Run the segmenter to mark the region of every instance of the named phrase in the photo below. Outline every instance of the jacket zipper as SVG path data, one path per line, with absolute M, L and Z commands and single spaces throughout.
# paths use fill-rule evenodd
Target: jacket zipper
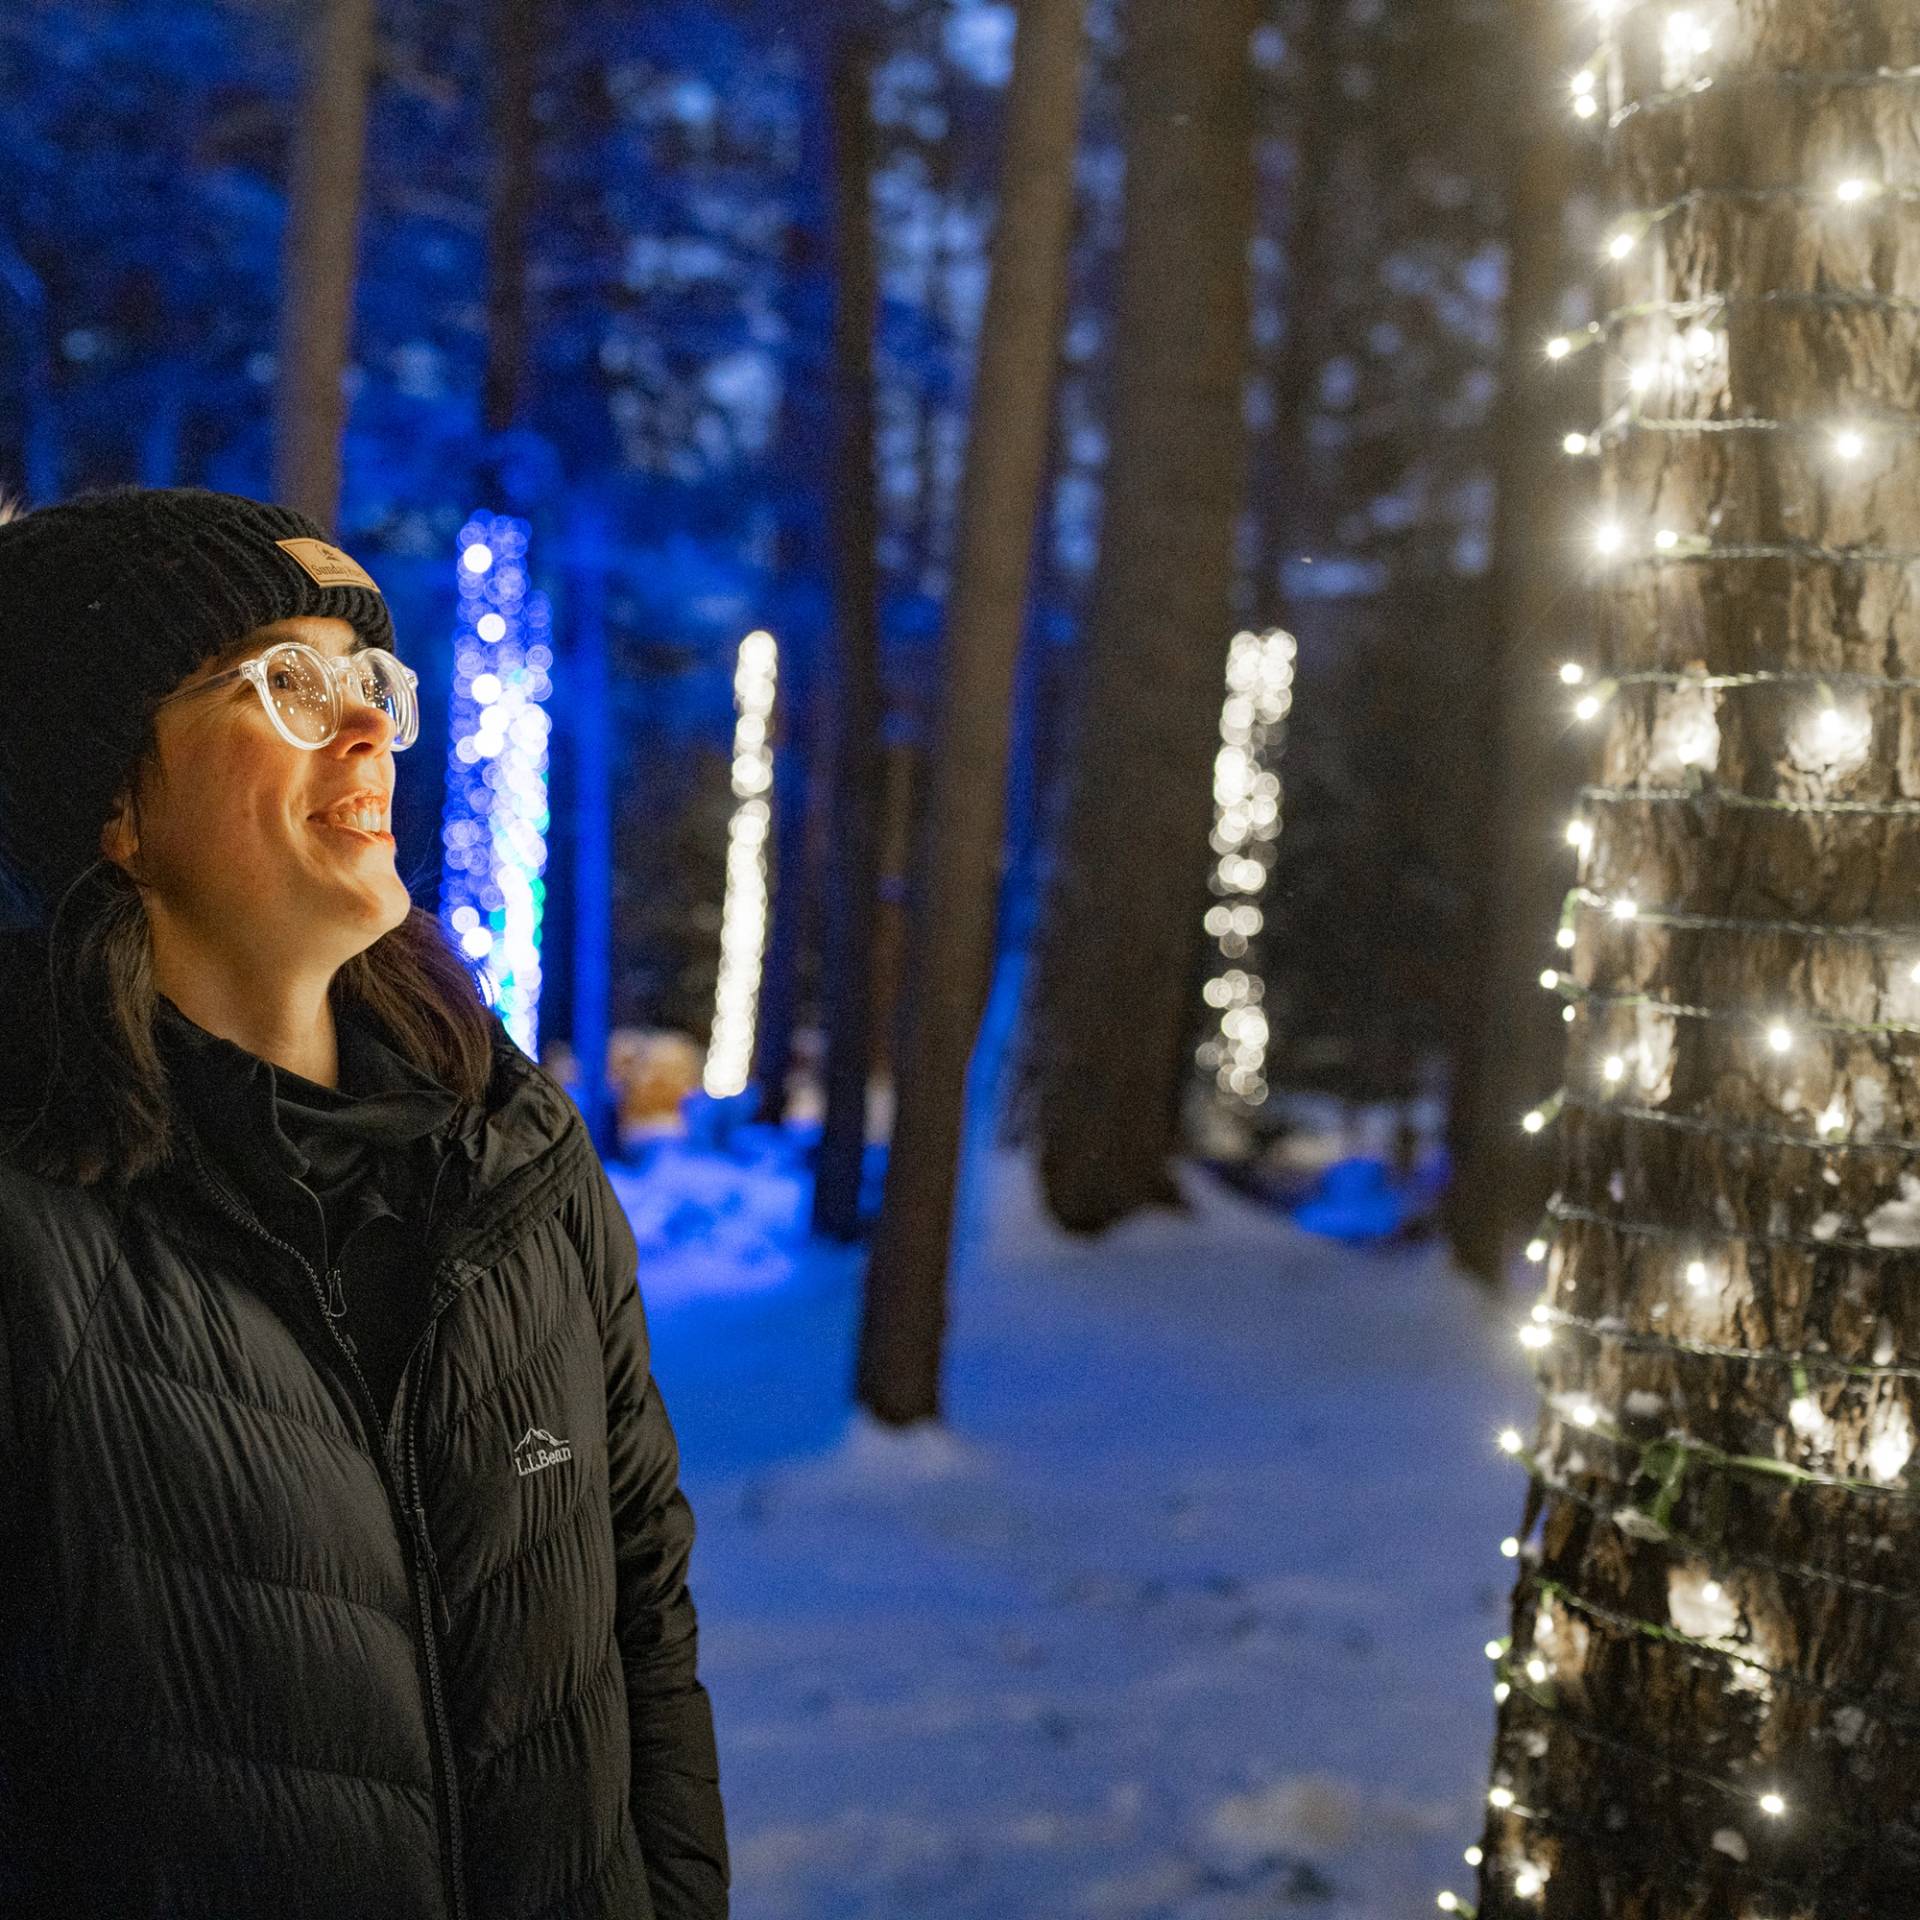
M 450 1612 L 441 1585 L 418 1487 L 417 1452 L 413 1430 L 412 1371 L 430 1349 L 438 1315 L 447 1302 L 440 1295 L 438 1267 L 431 1282 L 429 1322 L 407 1363 L 400 1405 L 404 1414 L 400 1484 L 396 1488 L 394 1463 L 387 1449 L 379 1409 L 359 1365 L 353 1344 L 336 1323 L 346 1310 L 341 1269 L 330 1266 L 324 1285 L 303 1253 L 271 1232 L 255 1215 L 232 1200 L 207 1167 L 196 1139 L 188 1142 L 201 1182 L 225 1216 L 292 1259 L 307 1278 L 328 1331 L 348 1367 L 378 1443 L 374 1453 L 391 1506 L 410 1538 L 410 1579 L 420 1631 L 433 1729 L 434 1772 L 440 1800 L 443 1866 L 451 1920 L 465 1920 L 469 1911 L 464 1878 L 464 1845 L 454 1744 L 444 1695 L 435 1615 L 443 1632 L 450 1629 Z

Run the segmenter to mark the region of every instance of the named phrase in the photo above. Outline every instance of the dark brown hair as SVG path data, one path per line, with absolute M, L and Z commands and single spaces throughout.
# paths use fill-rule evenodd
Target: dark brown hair
M 153 1031 L 157 1000 L 147 911 L 137 886 L 119 866 L 102 857 L 68 888 L 45 931 L 11 935 L 12 965 L 0 967 L 8 1033 L 0 1085 L 0 1156 L 44 1177 L 84 1185 L 132 1181 L 165 1165 L 174 1152 L 174 1109 Z M 495 1020 L 464 961 L 453 951 L 433 916 L 416 906 L 404 922 L 340 967 L 330 986 L 335 1014 L 357 1006 L 371 1015 L 403 1058 L 464 1100 L 481 1101 L 490 1080 Z

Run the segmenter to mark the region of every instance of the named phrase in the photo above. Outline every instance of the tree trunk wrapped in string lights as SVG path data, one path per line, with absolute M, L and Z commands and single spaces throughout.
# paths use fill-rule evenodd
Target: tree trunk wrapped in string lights
M 1546 1286 L 1522 1334 L 1541 1367 L 1541 1424 L 1501 1440 L 1532 1467 L 1509 1639 L 1494 1646 L 1499 1722 L 1480 1867 L 1479 1915 L 1701 1920 L 1879 1920 L 1920 1909 L 1920 1049 L 1920 13 L 1906 0 L 1734 0 L 1685 8 L 1588 0 L 1602 43 L 1574 90 L 1575 114 L 1604 129 L 1620 220 L 1605 239 L 1603 320 L 1549 355 L 1589 347 L 1606 355 L 1608 416 L 1593 439 L 1606 658 L 1568 666 L 1569 699 L 1603 734 L 1571 838 L 1579 866 L 1547 984 L 1565 996 L 1569 1041 L 1564 1091 L 1528 1122 L 1559 1125 L 1561 1185 L 1535 1247 Z

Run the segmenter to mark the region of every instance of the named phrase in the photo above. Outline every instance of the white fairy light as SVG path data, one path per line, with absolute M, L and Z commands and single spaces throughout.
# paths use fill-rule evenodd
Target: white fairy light
M 1656 363 L 1644 361 L 1635 364 L 1628 370 L 1628 384 L 1630 391 L 1636 394 L 1643 394 L 1651 388 L 1657 378 L 1659 369 Z
M 1848 1126 L 1848 1112 L 1844 1101 L 1836 1093 L 1818 1117 L 1816 1124 L 1818 1131 L 1824 1136 L 1832 1137 L 1845 1132 Z
M 1493 1697 L 1496 1705 L 1504 1704 L 1510 1695 L 1511 1689 L 1510 1683 L 1503 1680 L 1496 1683 L 1493 1689 Z
M 1493 1639 L 1486 1642 L 1483 1648 L 1484 1655 L 1490 1661 L 1498 1661 L 1505 1651 L 1505 1645 L 1501 1640 Z
M 1530 1134 L 1535 1134 L 1541 1131 L 1546 1123 L 1546 1116 L 1537 1109 L 1529 1111 L 1522 1119 L 1521 1124 L 1524 1131 Z
M 1521 1549 L 1519 1538 L 1509 1535 L 1500 1542 L 1500 1551 L 1503 1557 L 1511 1559 L 1518 1557 Z
M 1766 1038 L 1768 1046 L 1775 1054 L 1784 1054 L 1792 1050 L 1794 1043 L 1793 1031 L 1783 1023 L 1775 1022 L 1767 1027 Z
M 1560 949 L 1569 951 L 1577 944 L 1577 934 L 1572 927 L 1564 926 L 1556 930 L 1555 943 Z M 1585 843 L 1590 845 L 1590 831 Z
M 1605 251 L 1607 258 L 1616 262 L 1624 259 L 1634 251 L 1639 237 L 1631 231 L 1623 229 L 1612 235 L 1607 243 Z
M 1583 722 L 1593 719 L 1602 709 L 1603 703 L 1598 696 L 1590 694 L 1582 697 L 1575 705 L 1574 710 L 1575 718 Z
M 1569 336 L 1559 335 L 1551 338 L 1545 343 L 1544 352 L 1549 360 L 1558 361 L 1567 358 L 1573 350 L 1573 344 Z
M 1444 1890 L 1436 1896 L 1436 1904 L 1441 1911 L 1451 1913 L 1458 1912 L 1460 1908 L 1460 1902 L 1457 1895 L 1450 1891 Z
M 1517 1336 L 1520 1343 L 1530 1350 L 1538 1351 L 1545 1348 L 1551 1343 L 1552 1335 L 1550 1328 L 1529 1323 L 1521 1326 L 1518 1330 Z
M 1672 552 L 1680 546 L 1681 536 L 1677 531 L 1669 528 L 1661 528 L 1656 531 L 1653 537 L 1653 543 L 1657 551 Z
M 1484 1857 L 1483 1850 L 1476 1844 L 1467 1846 L 1463 1854 L 1464 1862 L 1472 1867 L 1477 1867 L 1482 1864 Z
M 1863 176 L 1849 176 L 1841 179 L 1834 186 L 1834 196 L 1841 204 L 1860 204 L 1880 191 L 1880 183 Z
M 1835 431 L 1832 442 L 1833 450 L 1839 458 L 1849 461 L 1857 460 L 1864 454 L 1867 444 L 1866 436 L 1856 428 L 1843 428 Z
M 1569 1409 L 1570 1415 L 1576 1424 L 1586 1429 L 1591 1429 L 1598 1424 L 1599 1412 L 1592 1402 L 1583 1398 L 1574 1402 Z
M 744 637 L 738 651 L 734 681 L 736 712 L 732 781 L 736 805 L 730 824 L 714 1016 L 702 1083 L 707 1094 L 727 1099 L 744 1092 L 750 1078 L 768 911 L 767 856 L 772 824 L 769 798 L 774 772 L 768 725 L 777 688 L 778 648 L 772 634 L 757 629 Z
M 1608 1084 L 1618 1084 L 1625 1076 L 1626 1066 L 1624 1059 L 1618 1054 L 1607 1056 L 1602 1065 L 1602 1076 Z
M 1898 1482 L 1914 1452 L 1916 1436 L 1904 1405 L 1895 1401 L 1882 1409 L 1868 1444 L 1866 1456 L 1869 1471 L 1875 1480 L 1887 1486 Z
M 1563 664 L 1559 671 L 1562 683 L 1571 686 L 1582 684 L 1587 674 L 1583 664 L 1570 661 Z
M 1545 1875 L 1536 1867 L 1529 1865 L 1517 1869 L 1512 1887 L 1517 1897 L 1534 1898 L 1544 1889 Z
M 1769 1791 L 1760 1795 L 1757 1803 L 1761 1812 L 1773 1818 L 1783 1818 L 1788 1808 L 1784 1799 L 1777 1791 Z
M 1544 970 L 1539 977 L 1539 985 L 1548 992 L 1557 989 L 1561 977 L 1557 970 L 1550 968 Z
M 1685 1279 L 1690 1289 L 1695 1292 L 1704 1292 L 1709 1284 L 1709 1271 L 1704 1261 L 1696 1259 L 1688 1263 L 1685 1270 Z
M 1577 851 L 1584 854 L 1590 850 L 1593 839 L 1593 829 L 1590 822 L 1576 819 L 1568 824 L 1565 833 L 1566 842 Z M 1572 944 L 1571 940 L 1563 940 L 1561 944 L 1568 947 Z
M 1517 1455 L 1522 1451 L 1524 1444 L 1523 1437 L 1516 1428 L 1508 1427 L 1501 1431 L 1497 1437 L 1497 1445 L 1502 1452 L 1512 1456 Z
M 1503 1785 L 1495 1785 L 1489 1789 L 1487 1796 L 1488 1804 L 1497 1810 L 1509 1810 L 1515 1805 L 1515 1796 L 1510 1788 Z
M 1577 1018 L 1577 1008 L 1570 1003 L 1562 1008 L 1561 1016 L 1564 1024 L 1572 1024 Z
M 1538 1264 L 1544 1261 L 1549 1250 L 1548 1242 L 1544 1239 L 1536 1237 L 1528 1242 L 1525 1251 L 1525 1256 L 1529 1263 Z
M 1623 922 L 1635 920 L 1638 914 L 1638 903 L 1630 896 L 1621 895 L 1612 902 L 1610 911 L 1615 919 Z
M 1625 545 L 1625 533 L 1617 522 L 1608 521 L 1601 523 L 1594 528 L 1592 536 L 1595 549 L 1603 557 L 1610 557 L 1619 553 Z
M 1536 1685 L 1544 1684 L 1550 1676 L 1550 1670 L 1546 1661 L 1536 1653 L 1527 1661 L 1525 1670 L 1530 1681 Z

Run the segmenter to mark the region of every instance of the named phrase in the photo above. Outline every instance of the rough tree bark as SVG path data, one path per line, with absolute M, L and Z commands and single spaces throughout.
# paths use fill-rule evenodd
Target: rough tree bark
M 1546 1272 L 1542 1396 L 1484 1842 L 1482 1920 L 1845 1920 L 1913 1914 L 1920 1871 L 1919 1471 L 1912 1453 L 1920 1363 L 1920 1077 L 1913 1072 L 1920 1008 L 1920 736 L 1913 719 L 1920 660 L 1920 442 L 1913 434 L 1920 283 L 1920 127 L 1913 110 L 1920 19 L 1906 0 L 1732 0 L 1713 11 L 1711 49 L 1677 41 L 1662 9 L 1619 14 L 1610 182 L 1618 207 L 1657 216 L 1607 280 L 1609 403 L 1624 410 L 1602 461 L 1602 503 L 1624 535 L 1605 593 L 1607 705 L 1573 947 L 1558 1224 Z M 1899 186 L 1901 194 L 1835 193 L 1847 176 Z
M 1520 1113 L 1548 1087 L 1564 1040 L 1555 1005 L 1535 989 L 1545 938 L 1567 880 L 1565 819 L 1577 776 L 1567 721 L 1569 694 L 1555 672 L 1578 637 L 1564 555 L 1570 491 L 1559 441 L 1567 429 L 1591 423 L 1573 417 L 1588 384 L 1549 364 L 1541 350 L 1556 326 L 1567 265 L 1562 223 L 1576 168 L 1561 85 L 1568 20 L 1556 0 L 1526 0 L 1515 9 L 1513 40 L 1522 58 L 1511 125 L 1507 293 L 1496 447 L 1498 492 L 1494 536 L 1496 628 L 1490 640 L 1487 707 L 1478 720 L 1477 759 L 1485 770 L 1485 859 L 1465 988 L 1470 997 L 1449 1111 L 1449 1144 L 1456 1172 L 1443 1207 L 1446 1231 L 1460 1265 L 1491 1283 L 1502 1278 L 1517 1235 L 1532 1233 L 1551 1181 L 1551 1160 L 1519 1127 Z
M 275 497 L 331 530 L 338 514 L 346 407 L 343 376 L 351 333 L 367 112 L 373 50 L 373 0 L 325 0 L 314 9 L 295 131 L 282 262 L 281 311 L 276 374 L 273 473 Z
M 869 93 L 873 44 L 855 33 L 836 46 L 830 84 L 836 238 L 834 532 L 833 758 L 820 984 L 826 1037 L 824 1122 L 815 1171 L 812 1217 L 815 1232 L 848 1242 L 858 1237 L 872 1050 L 872 969 L 884 787 L 875 456 L 874 332 L 879 297 L 870 201 L 874 159 Z
M 1019 11 L 998 220 L 975 381 L 956 570 L 945 636 L 927 815 L 912 909 L 905 1031 L 896 1064 L 897 1102 L 882 1211 L 866 1276 L 856 1375 L 856 1396 L 879 1418 L 895 1425 L 937 1417 L 953 1210 L 967 1067 L 990 975 L 1004 818 L 1012 681 L 1026 610 L 1034 533 L 1063 317 L 1080 110 L 1085 0 L 1026 0 Z
M 1253 224 L 1255 103 L 1250 47 L 1256 0 L 1130 0 L 1122 82 L 1129 172 L 1119 291 L 1113 428 L 1100 571 L 1088 628 L 1074 771 L 1041 943 L 1039 1164 L 1050 1207 L 1067 1227 L 1097 1231 L 1147 1203 L 1179 1200 L 1168 1163 L 1177 1143 L 1179 1092 L 1191 1068 L 1186 1045 L 1205 913 L 1212 781 L 1232 612 L 1233 536 L 1245 486 L 1244 384 L 1250 349 L 1248 252 Z

